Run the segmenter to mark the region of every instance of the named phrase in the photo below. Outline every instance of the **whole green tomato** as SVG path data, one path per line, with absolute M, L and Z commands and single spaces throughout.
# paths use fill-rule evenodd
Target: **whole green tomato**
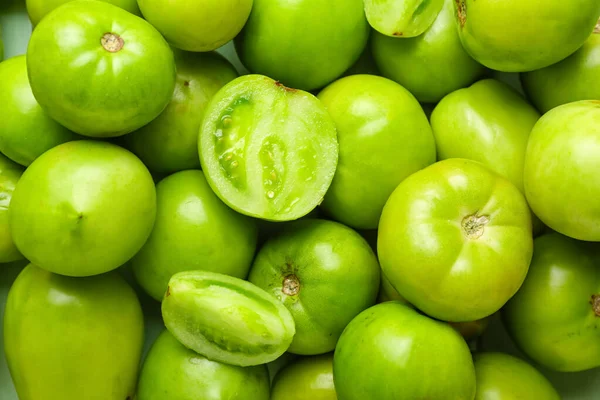
M 435 20 L 425 33 L 413 38 L 393 38 L 374 32 L 371 39 L 371 47 L 375 61 L 383 76 L 393 80 L 405 87 L 421 102 L 430 103 L 436 103 L 447 94 L 453 91 L 467 86 L 484 74 L 487 69 L 470 57 L 461 44 L 455 22 L 453 0 L 445 0 L 443 7 Z
M 579 49 L 590 35 L 600 16 L 600 3 L 596 0 L 572 0 L 568 1 L 558 0 L 455 0 L 456 19 L 462 43 L 466 50 L 475 60 L 492 69 L 505 72 L 524 72 L 543 68 L 561 61 Z
M 132 288 L 115 272 L 84 278 L 74 278 L 53 274 L 31 264 L 21 272 L 9 292 L 4 318 L 4 344 L 8 365 L 20 400 L 122 400 L 133 397 L 144 338 L 144 324 L 141 306 Z
M 271 395 L 271 400 L 337 400 L 333 376 L 333 353 L 303 358 L 289 365 L 280 371 L 276 376 L 272 386 Z
M 9 209 L 13 192 L 20 178 L 24 171 L 23 167 L 15 163 L 0 153 L 0 263 L 6 263 L 21 260 L 24 258 L 17 248 L 12 238 L 9 223 Z
M 477 320 L 495 313 L 516 293 L 526 276 L 533 249 L 531 217 L 525 198 L 512 183 L 477 162 L 464 159 L 452 159 L 439 162 L 414 174 L 402 182 L 390 197 L 383 211 L 378 232 L 378 254 L 383 272 L 402 296 L 423 312 L 442 321 L 461 322 Z
M 600 244 L 577 241 L 556 233 L 552 233 L 535 239 L 535 249 L 528 276 L 519 292 L 507 304 L 503 313 L 505 325 L 518 346 L 530 357 L 537 362 L 551 369 L 570 372 L 586 370 L 600 366 L 600 268 Z
M 270 387 L 268 370 L 265 365 L 249 367 L 240 367 L 209 360 L 203 356 L 185 347 L 166 330 L 163 331 L 152 346 L 144 362 L 140 375 L 136 400 L 163 400 L 167 399 L 186 400 L 269 400 Z
M 561 400 L 560 396 L 549 381 L 533 367 L 521 359 L 502 353 L 482 353 L 474 355 L 474 361 L 477 383 L 477 392 L 474 400 L 483 400 L 500 399 L 505 400 L 516 399 L 528 399 Z
M 353 75 L 339 80 L 326 87 L 318 96 L 336 124 L 339 147 L 339 161 L 332 183 L 321 206 L 333 218 L 349 226 L 360 229 L 376 229 L 383 207 L 387 199 L 399 183 L 413 173 L 435 162 L 435 145 L 430 125 L 420 105 L 408 91 L 393 81 L 380 77 L 368 75 Z
M 160 181 L 156 186 L 157 200 L 157 212 L 155 224 L 148 240 L 132 260 L 132 264 L 136 279 L 149 295 L 158 301 L 162 300 L 172 275 L 178 272 L 192 270 L 206 270 L 225 274 L 245 279 L 249 271 L 256 248 L 257 236 L 257 226 L 255 221 L 228 208 L 211 190 L 201 170 L 188 170 L 175 173 Z
M 187 169 L 201 168 L 198 153 L 198 134 L 204 114 L 204 110 L 212 97 L 224 85 L 238 76 L 234 67 L 223 57 L 217 53 L 192 53 L 174 50 L 177 72 L 177 79 L 174 93 L 171 101 L 161 115 L 147 125 L 124 137 L 127 147 L 139 157 L 148 167 L 152 172 L 171 173 Z
M 0 81 L 4 82 L 0 87 L 0 118 L 3 122 L 0 131 L 0 151 L 10 159 L 24 166 L 28 166 L 45 151 L 65 142 L 81 138 L 53 120 L 44 112 L 37 102 L 33 94 L 29 83 L 25 56 L 17 56 L 0 63 Z
M 49 116 L 76 133 L 94 137 L 115 137 L 131 132 L 149 123 L 161 113 L 171 100 L 175 84 L 175 65 L 171 49 L 160 33 L 146 21 L 115 6 L 101 1 L 80 0 L 66 3 L 55 10 L 43 19 L 33 32 L 27 50 L 27 64 L 30 83 L 34 96 Z
M 398 302 L 386 302 L 367 309 L 360 314 L 347 326 L 338 343 L 334 355 L 333 370 L 335 386 L 339 400 L 363 400 L 367 399 L 388 400 L 413 400 L 417 399 L 440 400 L 473 400 L 476 392 L 475 372 L 469 348 L 461 336 L 446 323 L 433 320 Z
M 404 0 L 400 1 L 394 0 L 364 0 L 366 16 L 370 25 L 377 31 L 387 36 L 394 37 L 410 38 L 420 35 L 430 27 L 443 7 L 444 0 Z
M 545 68 L 521 74 L 521 82 L 526 93 L 536 107 L 544 113 L 557 106 L 581 100 L 600 100 L 600 82 L 597 78 L 600 74 L 600 24 L 597 24 L 593 33 L 580 49 L 571 56 L 560 62 Z
M 288 352 L 306 355 L 322 354 L 334 350 L 337 341 L 346 325 L 363 310 L 375 304 L 380 280 L 380 273 L 377 259 L 369 245 L 358 233 L 347 227 L 336 222 L 316 219 L 292 222 L 277 236 L 272 238 L 259 250 L 247 280 L 271 294 L 289 309 L 295 321 L 296 333 Z
M 32 24 L 36 26 L 42 19 L 46 15 L 56 8 L 64 4 L 74 0 L 26 0 L 27 11 Z M 100 0 L 117 6 L 129 12 L 137 15 L 141 15 L 139 10 L 137 0 Z
M 86 276 L 104 273 L 122 265 L 138 252 L 149 236 L 154 223 L 156 211 L 156 194 L 151 175 L 140 160 L 128 151 L 110 143 L 90 141 L 73 141 L 58 146 L 48 151 L 33 162 L 21 177 L 14 192 L 9 209 L 9 219 L 12 236 L 17 247 L 25 257 L 37 266 L 59 274 L 74 276 Z
M 537 123 L 531 133 L 526 153 L 524 172 L 525 193 L 530 206 L 536 215 L 553 230 L 576 239 L 590 241 L 600 241 L 600 202 L 596 201 L 600 196 L 600 119 L 600 101 L 580 101 L 559 106 L 546 113 Z
M 254 0 L 253 8 L 247 23 L 235 41 L 237 51 L 244 66 L 254 73 L 266 75 L 288 86 L 304 90 L 312 90 L 321 88 L 338 78 L 358 60 L 367 43 L 370 30 L 365 14 L 362 0 Z

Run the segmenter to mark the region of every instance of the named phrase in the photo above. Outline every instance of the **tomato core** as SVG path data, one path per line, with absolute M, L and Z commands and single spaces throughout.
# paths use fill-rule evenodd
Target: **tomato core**
M 466 235 L 470 239 L 478 239 L 483 235 L 484 231 L 485 225 L 490 222 L 489 217 L 484 215 L 482 216 L 475 214 L 467 216 L 463 219 L 462 224 L 462 228 Z
M 109 52 L 114 53 L 118 52 L 122 49 L 124 45 L 124 41 L 119 35 L 112 33 L 108 32 L 103 35 L 101 39 L 101 44 L 103 48 Z

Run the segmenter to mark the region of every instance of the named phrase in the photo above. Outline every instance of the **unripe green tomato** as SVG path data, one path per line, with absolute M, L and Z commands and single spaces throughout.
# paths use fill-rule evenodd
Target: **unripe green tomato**
M 324 355 L 307 357 L 301 359 L 287 366 L 278 373 L 273 382 L 271 394 L 271 400 L 337 400 L 333 376 L 333 354 L 329 353 Z
M 26 0 L 27 11 L 32 24 L 35 26 L 40 22 L 43 17 L 56 8 L 73 0 Z M 100 0 L 114 5 L 124 9 L 125 10 L 136 15 L 141 15 L 138 5 L 137 0 Z
M 13 193 L 19 179 L 24 171 L 23 167 L 15 163 L 0 153 L 0 263 L 6 263 L 24 259 L 24 257 L 17 248 L 14 242 L 10 231 L 9 222 L 9 209 Z

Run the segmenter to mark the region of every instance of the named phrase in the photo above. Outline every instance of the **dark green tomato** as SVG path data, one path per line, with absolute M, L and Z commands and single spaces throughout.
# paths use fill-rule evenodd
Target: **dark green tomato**
M 23 167 L 15 163 L 0 153 L 0 263 L 5 263 L 20 260 L 24 258 L 17 248 L 12 237 L 9 225 L 9 209 L 13 192 L 20 178 L 24 171 Z
M 288 308 L 295 320 L 296 334 L 288 352 L 306 355 L 322 354 L 333 350 L 341 333 L 347 324 L 359 313 L 375 303 L 379 285 L 379 266 L 376 258 L 368 243 L 356 232 L 336 222 L 321 220 L 305 220 L 290 223 L 278 236 L 271 239 L 261 248 L 252 266 L 248 280 L 271 294 Z
M 149 123 L 161 113 L 171 100 L 175 83 L 175 65 L 171 49 L 159 32 L 146 21 L 116 6 L 101 1 L 81 0 L 66 3 L 47 15 L 34 30 L 27 51 L 27 67 L 32 90 L 36 99 L 49 116 L 76 133 L 94 137 L 109 137 L 120 136 L 133 131 Z
M 124 137 L 127 147 L 135 153 L 148 167 L 152 172 L 170 173 L 187 169 L 199 168 L 200 164 L 198 156 L 198 134 L 207 104 L 212 97 L 224 85 L 237 77 L 235 69 L 226 59 L 217 53 L 191 53 L 175 50 L 175 60 L 177 68 L 177 77 L 175 89 L 171 101 L 163 113 L 147 125 Z
M 340 76 L 357 61 L 367 42 L 369 34 L 369 27 L 365 14 L 362 0 L 254 0 L 252 11 L 244 29 L 236 38 L 236 47 L 242 63 L 253 73 L 263 74 L 282 82 L 284 85 L 304 90 L 312 90 L 322 88 Z
M 239 367 L 212 361 L 193 351 L 186 348 L 165 329 L 153 344 L 144 362 L 139 380 L 136 400 L 237 400 L 269 400 L 269 375 L 265 365 L 249 367 Z
M 339 400 L 363 400 L 367 399 L 388 400 L 413 400 L 417 399 L 440 400 L 473 400 L 476 392 L 475 372 L 469 348 L 461 336 L 447 324 L 433 320 L 398 302 L 387 302 L 375 306 L 362 312 L 346 327 L 335 350 L 333 368 L 335 386 Z
M 299 360 L 286 367 L 277 374 L 273 383 L 271 394 L 271 400 L 337 400 L 333 376 L 333 353 L 318 356 L 306 357 Z
M 26 0 L 27 11 L 32 24 L 35 26 L 40 22 L 42 18 L 56 8 L 64 4 L 74 0 Z M 99 0 L 112 4 L 132 13 L 137 15 L 141 15 L 138 5 L 136 0 Z
M 9 158 L 22 165 L 27 166 L 44 152 L 60 144 L 80 137 L 62 126 L 48 116 L 39 105 L 32 93 L 27 74 L 27 69 L 25 56 L 18 56 L 0 63 L 0 79 L 3 83 L 0 87 L 0 119 L 2 123 L 2 129 L 0 129 L 0 151 Z
M 555 233 L 536 238 L 534 245 L 534 255 L 527 278 L 519 291 L 508 303 L 504 309 L 505 324 L 512 337 L 522 350 L 535 361 L 551 369 L 570 372 L 586 370 L 600 366 L 600 268 L 600 244 L 577 241 Z

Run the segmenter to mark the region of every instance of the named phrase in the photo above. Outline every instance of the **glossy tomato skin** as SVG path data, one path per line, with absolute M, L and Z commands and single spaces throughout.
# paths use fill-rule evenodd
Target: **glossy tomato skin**
M 380 280 L 380 273 L 377 259 L 367 242 L 357 233 L 351 229 L 332 221 L 318 220 L 304 220 L 290 223 L 278 236 L 271 239 L 260 249 L 252 266 L 248 280 L 271 294 L 286 306 L 293 315 L 296 325 L 296 334 L 288 351 L 296 354 L 309 355 L 322 354 L 333 350 L 340 335 L 347 324 L 358 314 L 375 303 Z
M 239 367 L 212 361 L 182 345 L 167 330 L 163 330 L 152 346 L 141 370 L 136 400 L 162 400 L 166 399 L 189 400 L 220 400 L 224 399 L 235 400 L 269 400 L 269 375 L 265 365 L 250 367 Z
M 24 259 L 24 257 L 17 248 L 12 238 L 9 223 L 9 211 L 10 204 L 14 190 L 20 178 L 24 171 L 23 167 L 15 163 L 0 153 L 0 263 L 4 263 L 16 261 Z
M 515 294 L 525 278 L 533 250 L 530 212 L 524 197 L 512 183 L 477 162 L 463 159 L 451 159 L 439 162 L 409 177 L 399 185 L 386 204 L 380 222 L 378 238 L 378 254 L 383 271 L 397 291 L 412 304 L 427 314 L 444 321 L 459 322 L 478 320 L 496 312 Z
M 600 260 L 600 244 L 577 241 L 553 232 L 535 239 L 535 249 L 528 276 L 519 292 L 507 304 L 503 313 L 505 324 L 512 337 L 522 350 L 535 361 L 554 370 L 570 372 L 586 370 L 600 366 L 600 271 L 598 267 Z
M 273 383 L 271 394 L 271 400 L 303 400 L 307 399 L 316 400 L 337 400 L 333 377 L 333 354 L 329 353 L 322 355 L 303 358 L 287 366 L 277 374 Z
M 588 241 L 600 241 L 600 202 L 593 200 L 600 198 L 600 126 L 600 101 L 580 101 L 559 106 L 544 115 L 535 126 L 530 136 L 526 154 L 524 172 L 525 194 L 534 213 L 553 230 L 576 239 Z
M 4 319 L 4 346 L 11 375 L 20 399 L 25 400 L 45 399 L 50 400 L 122 400 L 133 397 L 143 343 L 144 325 L 141 307 L 133 289 L 115 272 L 87 278 L 72 278 L 54 274 L 30 264 L 21 272 L 9 292 Z
M 42 18 L 56 8 L 64 4 L 74 0 L 26 0 L 27 12 L 32 23 L 35 27 L 40 22 Z M 114 5 L 136 15 L 141 15 L 138 5 L 136 0 L 100 0 Z
M 150 122 L 162 112 L 172 98 L 175 82 L 175 65 L 171 49 L 159 32 L 144 20 L 113 5 L 99 1 L 83 0 L 68 3 L 56 9 L 41 21 L 32 34 L 27 51 L 28 74 L 34 96 L 49 116 L 76 133 L 94 137 L 117 137 L 133 131 Z
M 398 302 L 386 302 L 370 308 L 361 313 L 346 327 L 335 350 L 333 366 L 335 386 L 339 400 L 362 400 L 367 399 L 390 400 L 409 400 L 420 399 L 443 400 L 448 399 L 473 400 L 475 395 L 475 371 L 469 349 L 461 336 L 447 324 L 433 320 Z
M 189 170 L 175 173 L 157 183 L 157 217 L 150 236 L 142 248 L 131 261 L 136 278 L 140 284 L 154 299 L 161 301 L 165 293 L 170 277 L 178 272 L 199 269 L 222 273 L 244 279 L 248 274 L 256 248 L 257 236 L 257 227 L 255 221 L 233 211 L 220 201 L 210 188 L 201 170 Z
M 475 400 L 504 399 L 530 399 L 561 400 L 560 396 L 549 381 L 531 365 L 520 359 L 510 355 L 501 353 L 479 353 L 474 356 L 474 362 L 477 379 L 477 392 Z
M 430 125 L 420 105 L 408 91 L 394 82 L 385 78 L 368 75 L 354 75 L 339 80 L 326 87 L 318 96 L 336 124 L 340 155 L 335 176 L 321 206 L 334 219 L 357 229 L 376 229 L 386 200 L 401 181 L 413 173 L 435 162 L 435 145 Z
M 367 43 L 370 29 L 364 11 L 363 1 L 359 0 L 254 0 L 252 12 L 244 28 L 235 41 L 237 51 L 244 66 L 253 73 L 266 75 L 288 86 L 308 91 L 321 88 L 338 78 L 357 61 Z

